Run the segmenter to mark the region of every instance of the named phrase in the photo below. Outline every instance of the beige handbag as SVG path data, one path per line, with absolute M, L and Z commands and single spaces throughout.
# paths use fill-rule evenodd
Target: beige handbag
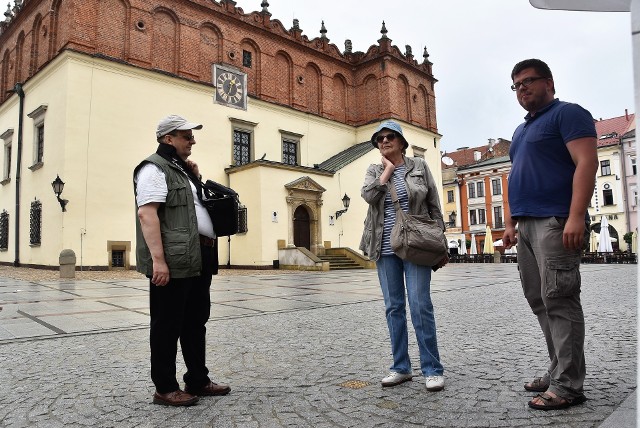
M 390 244 L 392 249 L 397 256 L 418 265 L 429 266 L 435 266 L 446 256 L 448 250 L 445 237 L 443 231 L 436 221 L 425 215 L 414 215 L 406 213 L 401 209 L 393 181 L 391 179 L 390 184 L 392 200 L 396 211 L 396 220 L 391 232 Z

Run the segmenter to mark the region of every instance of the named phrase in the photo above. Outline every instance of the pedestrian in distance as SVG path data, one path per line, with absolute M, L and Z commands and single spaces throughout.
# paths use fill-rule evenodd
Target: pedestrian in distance
M 444 388 L 444 369 L 440 359 L 437 342 L 435 317 L 430 292 L 431 270 L 444 266 L 448 261 L 448 255 L 434 267 L 418 265 L 400 258 L 392 251 L 390 243 L 391 230 L 395 222 L 396 214 L 390 191 L 391 185 L 395 188 L 402 210 L 411 214 L 427 215 L 445 230 L 436 183 L 424 159 L 405 156 L 408 143 L 399 124 L 393 121 L 386 121 L 379 125 L 371 141 L 381 154 L 381 164 L 369 165 L 360 195 L 369 204 L 360 249 L 371 259 L 375 261 L 384 299 L 386 318 L 390 337 L 393 362 L 390 367 L 390 373 L 380 381 L 383 387 L 396 386 L 413 378 L 408 349 L 408 336 L 406 310 L 407 297 L 419 349 L 421 370 L 425 378 L 427 391 L 438 391 Z
M 588 238 L 590 221 L 587 210 L 594 188 L 597 169 L 596 132 L 593 118 L 590 113 L 579 105 L 555 99 L 555 85 L 551 71 L 545 62 L 537 59 L 527 59 L 516 64 L 511 74 L 512 84 L 511 89 L 516 92 L 518 102 L 527 112 L 524 122 L 515 129 L 510 150 L 512 168 L 509 175 L 508 198 L 510 212 L 507 216 L 503 241 L 506 249 L 517 244 L 517 258 L 524 294 L 541 327 L 547 346 L 550 361 L 545 374 L 524 385 L 527 391 L 541 392 L 527 404 L 533 409 L 548 410 L 567 408 L 584 402 L 583 385 L 586 372 L 584 352 L 585 328 L 583 311 L 580 298 L 581 277 L 579 268 L 584 240 Z
M 192 123 L 177 115 L 170 115 L 159 121 L 156 132 L 158 147 L 156 152 L 145 159 L 134 169 L 134 189 L 137 211 L 137 246 L 136 250 L 137 270 L 150 278 L 150 331 L 151 377 L 156 389 L 152 403 L 173 406 L 189 406 L 197 403 L 199 396 L 224 395 L 230 393 L 230 386 L 212 383 L 206 363 L 206 324 L 210 315 L 210 287 L 213 275 L 218 269 L 217 247 L 211 218 L 202 203 L 202 187 L 198 165 L 188 159 L 196 142 L 192 131 L 202 129 L 202 124 Z M 179 341 L 187 371 L 184 375 L 185 389 L 181 389 L 176 378 L 177 342 Z

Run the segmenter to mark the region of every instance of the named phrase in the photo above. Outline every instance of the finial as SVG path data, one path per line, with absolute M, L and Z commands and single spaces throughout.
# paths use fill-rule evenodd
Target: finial
M 262 9 L 262 13 L 269 13 L 268 9 L 269 5 L 269 4 L 267 0 L 263 0 L 261 4 Z
M 412 49 L 410 45 L 405 45 L 406 50 L 405 55 L 406 56 L 408 57 L 413 55 L 412 53 Z
M 346 39 L 345 42 L 345 53 L 352 53 L 352 42 L 350 39 Z
M 293 30 L 298 30 L 300 29 L 299 24 L 299 20 L 297 19 L 293 19 Z
M 424 61 L 426 62 L 428 61 L 429 53 L 427 51 L 426 45 L 424 48 L 423 55 Z
M 382 38 L 384 39 L 388 38 L 386 34 L 388 32 L 386 28 L 385 22 L 383 21 L 381 30 Z
M 320 34 L 321 32 L 321 37 L 322 39 L 326 39 L 328 40 L 326 36 L 327 30 L 324 24 L 324 21 L 322 21 L 321 25 Z
M 5 22 L 10 22 L 13 16 L 13 14 L 11 8 L 11 4 L 9 3 L 8 2 L 7 9 L 4 14 L 5 18 L 6 16 Z

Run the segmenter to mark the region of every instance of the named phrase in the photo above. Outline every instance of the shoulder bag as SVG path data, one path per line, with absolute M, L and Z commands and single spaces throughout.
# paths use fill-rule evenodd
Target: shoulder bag
M 202 202 L 208 212 L 213 224 L 214 231 L 217 237 L 224 236 L 229 236 L 238 233 L 239 227 L 238 223 L 240 203 L 238 194 L 234 190 L 220 184 L 211 180 L 207 180 L 203 185 L 203 195 Z
M 406 213 L 401 209 L 394 183 L 390 179 L 390 188 L 392 200 L 396 211 L 396 216 L 395 223 L 391 232 L 391 247 L 395 254 L 402 259 L 406 260 L 418 265 L 429 266 L 435 266 L 446 256 L 448 249 L 443 231 L 436 221 L 425 215 L 415 215 Z

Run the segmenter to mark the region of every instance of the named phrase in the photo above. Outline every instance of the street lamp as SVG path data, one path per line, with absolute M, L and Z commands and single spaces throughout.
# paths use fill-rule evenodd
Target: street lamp
M 336 210 L 335 217 L 336 219 L 340 217 L 342 214 L 346 213 L 349 207 L 350 203 L 350 199 L 347 195 L 346 192 L 344 196 L 342 199 L 343 207 L 344 205 L 345 209 L 337 211 Z
M 60 196 L 63 190 L 65 184 L 60 178 L 58 174 L 56 178 L 52 183 L 51 182 L 53 190 L 61 206 L 63 212 L 66 212 L 66 206 L 68 202 L 69 201 L 65 199 L 61 199 Z
M 457 213 L 454 211 L 453 210 L 449 216 L 450 223 L 452 227 L 455 227 L 456 223 Z

